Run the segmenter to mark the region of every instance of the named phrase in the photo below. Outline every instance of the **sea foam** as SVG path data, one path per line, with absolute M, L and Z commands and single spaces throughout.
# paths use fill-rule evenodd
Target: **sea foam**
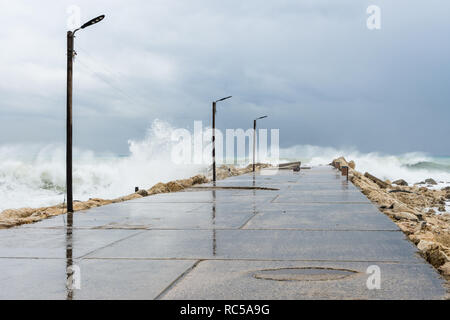
M 147 131 L 143 140 L 129 140 L 129 156 L 119 156 L 112 154 L 100 155 L 90 150 L 74 149 L 73 177 L 74 191 L 74 199 L 81 201 L 96 197 L 109 199 L 135 192 L 133 187 L 148 188 L 157 183 L 189 177 L 201 173 L 205 174 L 210 164 L 177 164 L 171 161 L 172 149 L 176 142 L 172 141 L 171 136 L 175 128 L 168 123 L 160 120 L 155 120 Z M 58 204 L 64 202 L 65 184 L 65 145 L 35 145 L 8 145 L 0 146 L 0 211 L 10 208 L 35 207 Z M 357 171 L 368 172 L 382 179 L 396 180 L 403 179 L 411 184 L 431 178 L 441 183 L 433 188 L 441 188 L 450 184 L 450 158 L 438 158 L 417 152 L 398 155 L 390 155 L 379 153 L 363 153 L 354 148 L 344 149 L 306 145 L 298 145 L 280 150 L 280 159 L 264 158 L 260 162 L 302 161 L 302 165 L 327 165 L 332 159 L 342 156 L 355 161 Z M 249 158 L 236 161 L 239 166 L 249 165 Z M 281 132 L 280 137 L 281 142 L 283 137 Z

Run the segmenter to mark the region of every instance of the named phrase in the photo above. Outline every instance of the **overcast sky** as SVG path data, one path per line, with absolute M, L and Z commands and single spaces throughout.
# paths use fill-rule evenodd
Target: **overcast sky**
M 127 139 L 141 139 L 149 125 L 156 118 L 170 122 L 174 126 L 192 129 L 194 120 L 203 120 L 205 125 L 210 125 L 211 101 L 231 94 L 233 98 L 219 106 L 217 125 L 221 128 L 249 128 L 255 116 L 270 115 L 260 125 L 280 129 L 280 142 L 283 147 L 299 144 L 327 146 L 353 146 L 364 152 L 373 151 L 396 153 L 423 151 L 438 155 L 450 155 L 450 42 L 450 3 L 442 0 L 272 0 L 182 1 L 162 0 L 94 1 L 0 0 L 0 144 L 65 142 L 66 31 L 69 5 L 80 6 L 82 23 L 100 14 L 106 14 L 105 21 L 76 33 L 75 48 L 78 54 L 74 64 L 74 144 L 82 148 L 123 153 L 128 150 Z M 368 6 L 373 4 L 381 7 L 381 30 L 369 30 L 366 25 Z

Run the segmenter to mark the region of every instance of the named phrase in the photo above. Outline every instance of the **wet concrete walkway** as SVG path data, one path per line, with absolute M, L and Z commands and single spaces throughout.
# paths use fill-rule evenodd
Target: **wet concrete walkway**
M 218 182 L 216 186 L 225 188 L 193 188 L 185 192 L 157 195 L 74 213 L 73 219 L 64 214 L 38 223 L 0 231 L 0 299 L 299 299 L 442 299 L 445 295 L 444 282 L 435 270 L 418 255 L 417 250 L 406 238 L 394 223 L 369 202 L 365 196 L 330 167 L 319 167 L 299 172 L 283 171 L 234 177 Z M 367 281 L 376 287 L 378 271 L 380 276 L 380 289 L 368 289 Z M 258 190 L 251 187 L 265 187 L 276 190 Z M 71 286 L 66 285 L 68 277 L 72 277 Z

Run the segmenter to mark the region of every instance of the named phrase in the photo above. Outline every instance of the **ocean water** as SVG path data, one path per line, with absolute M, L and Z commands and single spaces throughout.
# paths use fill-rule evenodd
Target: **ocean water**
M 135 186 L 146 189 L 159 182 L 166 182 L 171 180 L 189 177 L 199 173 L 206 174 L 209 164 L 175 164 L 171 159 L 174 143 L 171 139 L 174 128 L 165 122 L 156 120 L 148 130 L 145 138 L 139 141 L 129 140 L 129 155 L 99 154 L 89 150 L 74 149 L 74 199 L 85 200 L 95 197 L 109 199 L 132 193 Z M 6 208 L 37 207 L 62 203 L 65 198 L 65 145 L 36 145 L 0 145 L 0 212 Z M 301 160 L 303 165 L 326 165 L 333 159 L 343 155 L 349 160 L 354 160 L 358 171 L 370 173 L 382 179 L 396 180 L 401 178 L 410 183 L 419 182 L 431 177 L 439 183 L 438 188 L 450 185 L 450 157 L 435 157 L 422 153 L 415 152 L 398 155 L 391 155 L 379 153 L 362 153 L 354 149 L 345 150 L 307 145 L 297 145 L 280 151 L 280 162 Z M 266 162 L 277 162 L 273 159 L 265 159 Z M 241 161 L 241 165 L 247 165 L 246 161 Z
M 167 123 L 156 120 L 148 130 L 144 139 L 139 141 L 129 140 L 129 155 L 125 156 L 112 154 L 98 154 L 89 150 L 74 149 L 73 164 L 73 184 L 74 200 L 86 200 L 97 197 L 109 199 L 133 193 L 136 186 L 147 189 L 157 183 L 183 178 L 206 172 L 207 166 L 175 164 L 171 161 L 172 148 L 174 144 L 171 140 L 171 135 L 174 129 Z M 65 145 L 12 145 L 0 146 L 0 212 L 5 209 L 27 207 L 38 207 L 62 203 L 65 199 Z

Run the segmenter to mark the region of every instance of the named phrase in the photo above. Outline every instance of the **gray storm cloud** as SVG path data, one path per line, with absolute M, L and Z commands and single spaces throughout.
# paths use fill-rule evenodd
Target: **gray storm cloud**
M 27 142 L 64 142 L 65 108 L 65 57 L 67 9 L 70 5 L 80 6 L 83 22 L 103 12 L 107 18 L 97 25 L 78 33 L 75 42 L 76 51 L 74 93 L 74 125 L 75 143 L 80 147 L 121 153 L 127 150 L 127 139 L 144 136 L 146 127 L 156 118 L 167 120 L 175 126 L 192 127 L 194 120 L 210 121 L 210 101 L 226 95 L 233 95 L 233 99 L 219 107 L 218 128 L 249 128 L 253 118 L 262 114 L 271 116 L 263 124 L 269 128 L 280 128 L 280 146 L 287 147 L 298 144 L 333 146 L 353 146 L 362 151 L 378 151 L 394 153 L 421 151 L 444 155 L 449 155 L 450 118 L 448 85 L 450 78 L 449 44 L 450 24 L 447 15 L 450 4 L 440 1 L 373 0 L 363 1 L 338 0 L 274 1 L 6 1 L 0 0 L 0 115 L 0 145 Z M 366 26 L 366 8 L 374 3 L 381 8 L 382 26 L 380 30 L 368 30 Z

